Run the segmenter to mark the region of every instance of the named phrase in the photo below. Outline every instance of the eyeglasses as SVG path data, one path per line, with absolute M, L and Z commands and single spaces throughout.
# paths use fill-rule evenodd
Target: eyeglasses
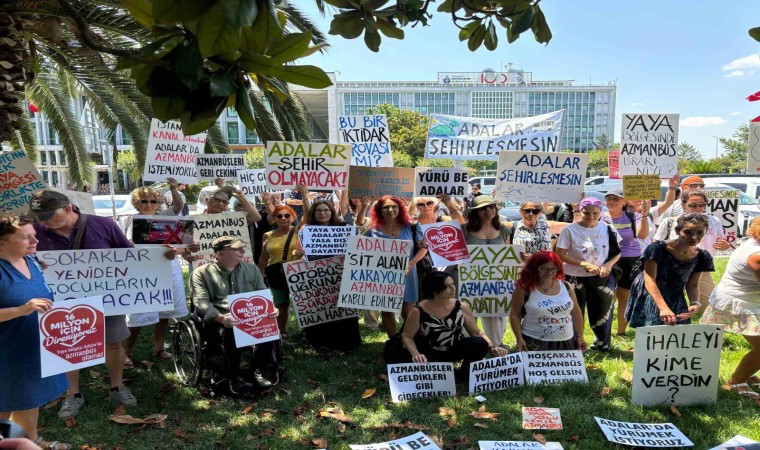
M 705 184 L 703 183 L 692 183 L 688 185 L 688 186 L 692 188 L 704 188 L 705 186 Z
M 686 206 L 693 209 L 696 208 L 705 208 L 707 204 L 703 203 L 687 203 Z
M 427 201 L 429 202 L 423 202 L 417 203 L 417 207 L 421 208 L 422 207 L 428 206 L 429 207 L 434 205 L 436 203 L 432 201 Z
M 383 205 L 381 208 L 381 209 L 386 210 L 392 210 L 399 209 L 398 205 Z
M 286 214 L 277 214 L 274 216 L 278 219 L 290 219 L 291 217 L 292 216 L 288 213 L 284 213 Z
M 143 199 L 139 201 L 141 202 L 139 203 L 144 204 L 156 204 L 159 202 L 156 200 L 147 200 Z
M 230 203 L 229 202 L 228 200 L 220 199 L 213 197 L 211 197 L 211 201 L 212 200 L 218 203 L 226 205 Z
M 537 269 L 541 272 L 546 273 L 557 273 L 559 269 L 555 267 L 552 268 L 548 267 L 540 267 Z
M 318 213 L 325 214 L 329 214 L 332 212 L 328 209 L 317 209 L 316 211 L 315 209 L 315 214 L 320 214 Z
M 528 214 L 537 215 L 541 213 L 541 209 L 533 208 L 534 209 L 528 208 L 524 208 L 526 209 L 521 209 L 521 212 Z

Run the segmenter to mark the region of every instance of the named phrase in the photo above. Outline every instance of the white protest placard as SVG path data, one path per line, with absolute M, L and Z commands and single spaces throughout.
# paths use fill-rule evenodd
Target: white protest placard
M 253 261 L 253 254 L 251 249 L 250 236 L 247 226 L 246 212 L 226 212 L 218 214 L 198 214 L 190 216 L 195 221 L 194 237 L 195 241 L 200 245 L 200 252 L 193 254 L 201 256 L 201 259 L 197 260 L 192 263 L 195 268 L 215 260 L 215 255 L 212 245 L 213 241 L 224 236 L 232 236 L 241 240 L 246 244 L 243 262 L 257 263 Z
M 561 430 L 563 428 L 560 411 L 558 408 L 533 407 L 522 407 L 522 425 L 523 429 Z
M 720 385 L 718 376 L 723 338 L 722 326 L 693 324 L 688 326 L 674 326 L 664 325 L 638 328 L 635 336 L 632 393 L 632 403 L 641 406 L 650 406 L 666 404 L 683 405 L 714 403 L 717 397 L 717 391 Z
M 93 195 L 88 192 L 82 192 L 52 187 L 50 189 L 63 194 L 67 196 L 73 204 L 77 206 L 81 212 L 88 214 L 95 214 L 95 210 L 93 200 Z
M 415 170 L 415 196 L 433 197 L 442 195 L 464 197 L 468 194 L 469 188 L 468 180 L 469 178 L 469 170 L 460 168 L 440 168 L 418 167 Z
M 236 180 L 238 172 L 245 169 L 244 158 L 243 154 L 201 154 L 196 156 L 196 164 L 198 179 L 201 181 L 213 181 L 218 178 Z
M 429 224 L 419 224 L 424 237 L 428 242 L 428 249 L 435 267 L 441 267 L 470 262 L 470 254 L 462 231 L 459 222 L 455 220 L 443 222 L 436 222 Z
M 458 265 L 459 286 L 458 291 L 458 298 L 469 305 L 475 317 L 506 317 L 509 313 L 509 307 L 522 262 L 520 255 L 524 247 L 520 245 L 467 245 L 470 256 L 470 263 Z
M 594 417 L 597 423 L 605 435 L 608 441 L 619 444 L 633 446 L 653 448 L 668 447 L 682 447 L 694 445 L 682 432 L 671 423 L 658 423 L 652 424 L 614 421 L 598 417 Z
M 364 445 L 349 445 L 350 450 L 441 450 L 439 446 L 435 444 L 433 440 L 422 432 L 419 432 L 403 438 L 397 439 L 391 441 Z
M 456 392 L 454 374 L 454 367 L 452 363 L 432 362 L 421 363 L 387 364 L 387 370 L 392 400 L 395 403 L 416 399 L 429 399 L 441 397 L 454 396 Z
M 233 331 L 236 344 L 238 348 L 281 339 L 276 317 L 271 316 L 276 310 L 272 298 L 271 291 L 267 289 L 229 295 L 227 299 L 231 316 L 237 322 L 234 326 Z
M 757 444 L 758 442 L 741 435 L 736 435 L 736 436 L 716 447 L 711 448 L 710 450 L 733 450 L 737 446 L 751 444 Z
M 310 189 L 345 189 L 348 181 L 348 170 L 351 154 L 350 145 L 343 144 L 274 141 L 268 141 L 264 157 L 268 190 L 295 189 L 298 184 L 306 185 Z
M 176 179 L 179 183 L 196 184 L 198 180 L 196 165 L 196 156 L 203 154 L 207 133 L 203 132 L 192 136 L 185 136 L 182 131 L 181 124 L 175 121 L 162 122 L 154 118 L 151 123 L 144 169 L 142 177 L 144 181 L 156 181 L 163 182 L 169 177 Z
M 387 118 L 385 114 L 377 115 L 338 116 L 339 138 L 340 143 L 350 144 L 352 153 L 351 164 L 359 166 L 380 167 L 393 167 L 393 163 Z
M 399 312 L 402 306 L 406 281 L 405 273 L 408 264 L 413 243 L 409 240 L 390 239 L 359 236 L 349 236 L 347 254 L 340 287 L 340 299 L 338 303 L 339 307 L 395 312 Z
M 346 250 L 348 242 L 348 238 L 356 234 L 356 226 L 329 226 L 307 225 L 302 228 L 300 239 L 303 251 L 306 256 L 342 255 L 346 254 Z
M 109 249 L 47 251 L 37 251 L 37 258 L 46 266 L 44 273 L 47 284 L 53 291 L 56 301 L 61 301 L 102 295 L 105 316 L 173 310 L 174 306 L 172 296 L 171 261 L 164 256 L 166 248 L 119 248 Z
M 152 215 L 135 215 L 131 216 L 131 224 L 126 231 L 127 238 L 131 240 L 136 247 L 163 247 L 166 245 L 170 245 L 176 248 L 185 248 L 191 244 L 193 240 L 195 223 L 193 219 L 186 216 Z
M 726 237 L 726 241 L 731 245 L 730 251 L 737 247 L 737 235 L 739 230 L 738 219 L 740 198 L 740 194 L 739 190 L 733 189 L 722 189 L 708 188 L 703 191 L 708 199 L 705 213 L 714 216 L 719 219 L 724 229 Z
M 302 329 L 311 326 L 359 316 L 356 309 L 337 307 L 341 281 L 344 268 L 344 256 L 332 256 L 334 257 L 313 261 L 301 260 L 283 264 L 298 327 Z
M 542 444 L 536 441 L 478 441 L 479 447 L 480 450 L 526 449 L 543 450 L 563 450 L 562 445 L 558 442 L 547 442 L 546 444 Z
M 44 313 L 39 313 L 39 330 L 41 366 L 41 377 L 46 377 L 100 364 L 105 363 L 105 321 L 103 309 L 103 301 L 101 296 L 93 296 L 61 302 L 54 302 L 51 309 Z
M 486 392 L 503 390 L 509 387 L 519 386 L 524 384 L 524 370 L 522 356 L 519 352 L 503 356 L 477 361 L 470 363 L 469 388 L 469 394 L 472 395 Z
M 246 196 L 253 195 L 260 195 L 267 191 L 266 188 L 266 169 L 245 169 L 237 171 L 237 176 L 238 186 Z
M 565 351 L 536 351 L 522 352 L 524 364 L 526 384 L 554 384 L 568 382 L 577 382 L 588 383 L 588 379 L 583 354 L 580 350 L 569 350 Z
M 35 192 L 49 188 L 42 177 L 23 150 L 19 150 L 0 154 L 0 212 L 13 213 L 19 215 L 27 212 L 31 197 Z
M 435 114 L 431 114 L 425 153 L 425 158 L 444 158 L 458 160 L 496 160 L 499 152 L 507 150 L 555 152 L 561 149 L 561 138 L 564 109 L 537 116 L 509 119 L 481 119 Z
M 666 179 L 678 174 L 678 156 L 677 152 L 678 138 L 679 114 L 623 114 L 619 170 L 621 176 L 629 175 L 658 174 L 661 179 Z
M 747 174 L 755 174 L 760 173 L 760 122 L 750 122 L 749 127 L 749 132 L 748 149 Z
M 499 153 L 494 194 L 495 199 L 512 201 L 520 203 L 528 199 L 537 202 L 556 202 L 575 203 L 579 202 L 583 194 L 586 173 L 588 162 L 588 154 L 578 153 L 532 152 L 518 151 L 503 151 Z

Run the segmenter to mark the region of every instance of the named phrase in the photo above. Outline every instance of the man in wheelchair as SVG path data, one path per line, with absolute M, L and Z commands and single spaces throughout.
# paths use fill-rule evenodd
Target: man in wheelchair
M 232 394 L 246 394 L 271 388 L 273 384 L 263 377 L 260 370 L 263 363 L 257 354 L 271 354 L 276 342 L 267 342 L 253 348 L 254 356 L 252 366 L 253 374 L 244 375 L 240 366 L 242 352 L 251 351 L 252 347 L 236 348 L 233 331 L 235 321 L 229 313 L 228 295 L 245 292 L 267 289 L 263 277 L 255 264 L 244 262 L 245 243 L 236 237 L 227 236 L 216 239 L 211 245 L 215 253 L 215 261 L 196 268 L 191 274 L 191 296 L 196 313 L 203 321 L 203 334 L 206 341 L 220 343 L 224 348 L 230 390 Z M 273 315 L 278 315 L 276 309 Z

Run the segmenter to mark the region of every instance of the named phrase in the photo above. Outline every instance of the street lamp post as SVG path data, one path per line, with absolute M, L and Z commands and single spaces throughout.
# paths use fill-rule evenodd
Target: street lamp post
M 718 154 L 719 150 L 719 139 L 721 139 L 717 136 L 711 136 L 714 137 L 716 139 L 715 156 L 716 160 L 719 156 Z

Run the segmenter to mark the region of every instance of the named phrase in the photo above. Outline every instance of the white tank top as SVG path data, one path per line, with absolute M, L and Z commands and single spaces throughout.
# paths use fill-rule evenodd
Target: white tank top
M 537 340 L 546 341 L 563 341 L 571 339 L 574 335 L 574 331 L 571 314 L 573 305 L 572 300 L 568 293 L 564 282 L 560 281 L 560 292 L 555 295 L 544 295 L 537 289 L 531 293 L 525 305 L 526 314 L 522 320 L 522 330 L 523 334 Z
M 748 258 L 754 254 L 760 252 L 760 241 L 750 238 L 734 250 L 728 262 L 725 272 L 710 301 L 713 307 L 737 315 L 760 314 L 760 283 L 757 279 L 754 272 L 747 263 Z

